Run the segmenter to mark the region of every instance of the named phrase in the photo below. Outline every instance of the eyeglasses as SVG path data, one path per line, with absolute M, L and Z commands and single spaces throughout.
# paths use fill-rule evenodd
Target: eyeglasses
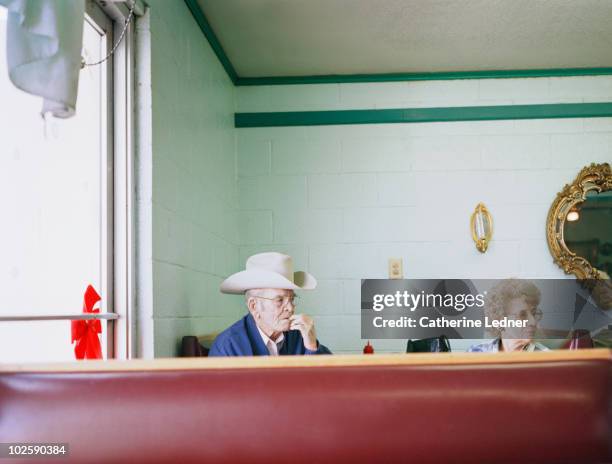
M 299 295 L 294 295 L 292 296 L 269 298 L 261 296 L 252 296 L 255 298 L 265 299 L 271 301 L 273 301 L 275 305 L 279 308 L 286 306 L 287 304 L 291 304 L 292 306 L 296 307 L 299 301 Z
M 538 308 L 534 308 L 536 309 L 528 310 L 524 310 L 515 315 L 513 315 L 513 318 L 517 320 L 528 320 L 528 319 L 530 315 L 535 321 L 540 321 L 543 317 L 543 312 Z

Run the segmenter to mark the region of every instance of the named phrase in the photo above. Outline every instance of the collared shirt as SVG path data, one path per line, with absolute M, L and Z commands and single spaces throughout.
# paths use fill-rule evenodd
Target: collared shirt
M 500 347 L 501 339 L 497 338 L 489 342 L 473 345 L 468 349 L 468 352 L 500 352 Z M 547 351 L 550 349 L 540 343 L 535 343 L 533 342 L 526 345 L 522 350 L 530 352 L 535 351 Z
M 278 356 L 284 342 L 285 338 L 283 333 L 278 337 L 276 341 L 273 340 L 269 337 L 258 327 L 257 328 L 268 351 L 270 356 Z

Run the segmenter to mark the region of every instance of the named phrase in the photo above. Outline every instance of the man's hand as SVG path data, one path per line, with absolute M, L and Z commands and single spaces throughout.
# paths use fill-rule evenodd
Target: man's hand
M 305 348 L 312 351 L 316 351 L 318 349 L 317 344 L 316 334 L 314 326 L 314 321 L 310 316 L 303 314 L 296 314 L 298 315 L 293 315 L 289 318 L 290 322 L 290 330 L 299 330 L 301 334 L 304 341 Z

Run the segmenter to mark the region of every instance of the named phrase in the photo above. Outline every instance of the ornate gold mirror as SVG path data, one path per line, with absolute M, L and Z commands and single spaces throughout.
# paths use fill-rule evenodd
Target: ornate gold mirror
M 592 164 L 582 169 L 572 184 L 567 185 L 557 195 L 549 211 L 547 221 L 547 242 L 555 261 L 567 274 L 572 273 L 579 279 L 608 279 L 612 274 L 612 173 L 610 163 Z

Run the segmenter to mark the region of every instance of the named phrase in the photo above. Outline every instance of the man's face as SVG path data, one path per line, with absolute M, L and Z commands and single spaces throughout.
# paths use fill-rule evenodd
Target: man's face
M 294 314 L 295 307 L 291 302 L 294 296 L 293 290 L 279 289 L 256 289 L 251 291 L 253 299 L 249 298 L 247 304 L 258 326 L 265 332 L 269 334 L 276 332 L 285 332 L 289 330 L 290 324 L 289 318 Z
M 529 302 L 524 296 L 515 298 L 508 301 L 505 308 L 508 319 L 527 320 L 527 326 L 522 328 L 518 327 L 512 327 L 506 328 L 503 334 L 503 338 L 514 339 L 533 340 L 539 320 L 540 314 L 536 305 Z

